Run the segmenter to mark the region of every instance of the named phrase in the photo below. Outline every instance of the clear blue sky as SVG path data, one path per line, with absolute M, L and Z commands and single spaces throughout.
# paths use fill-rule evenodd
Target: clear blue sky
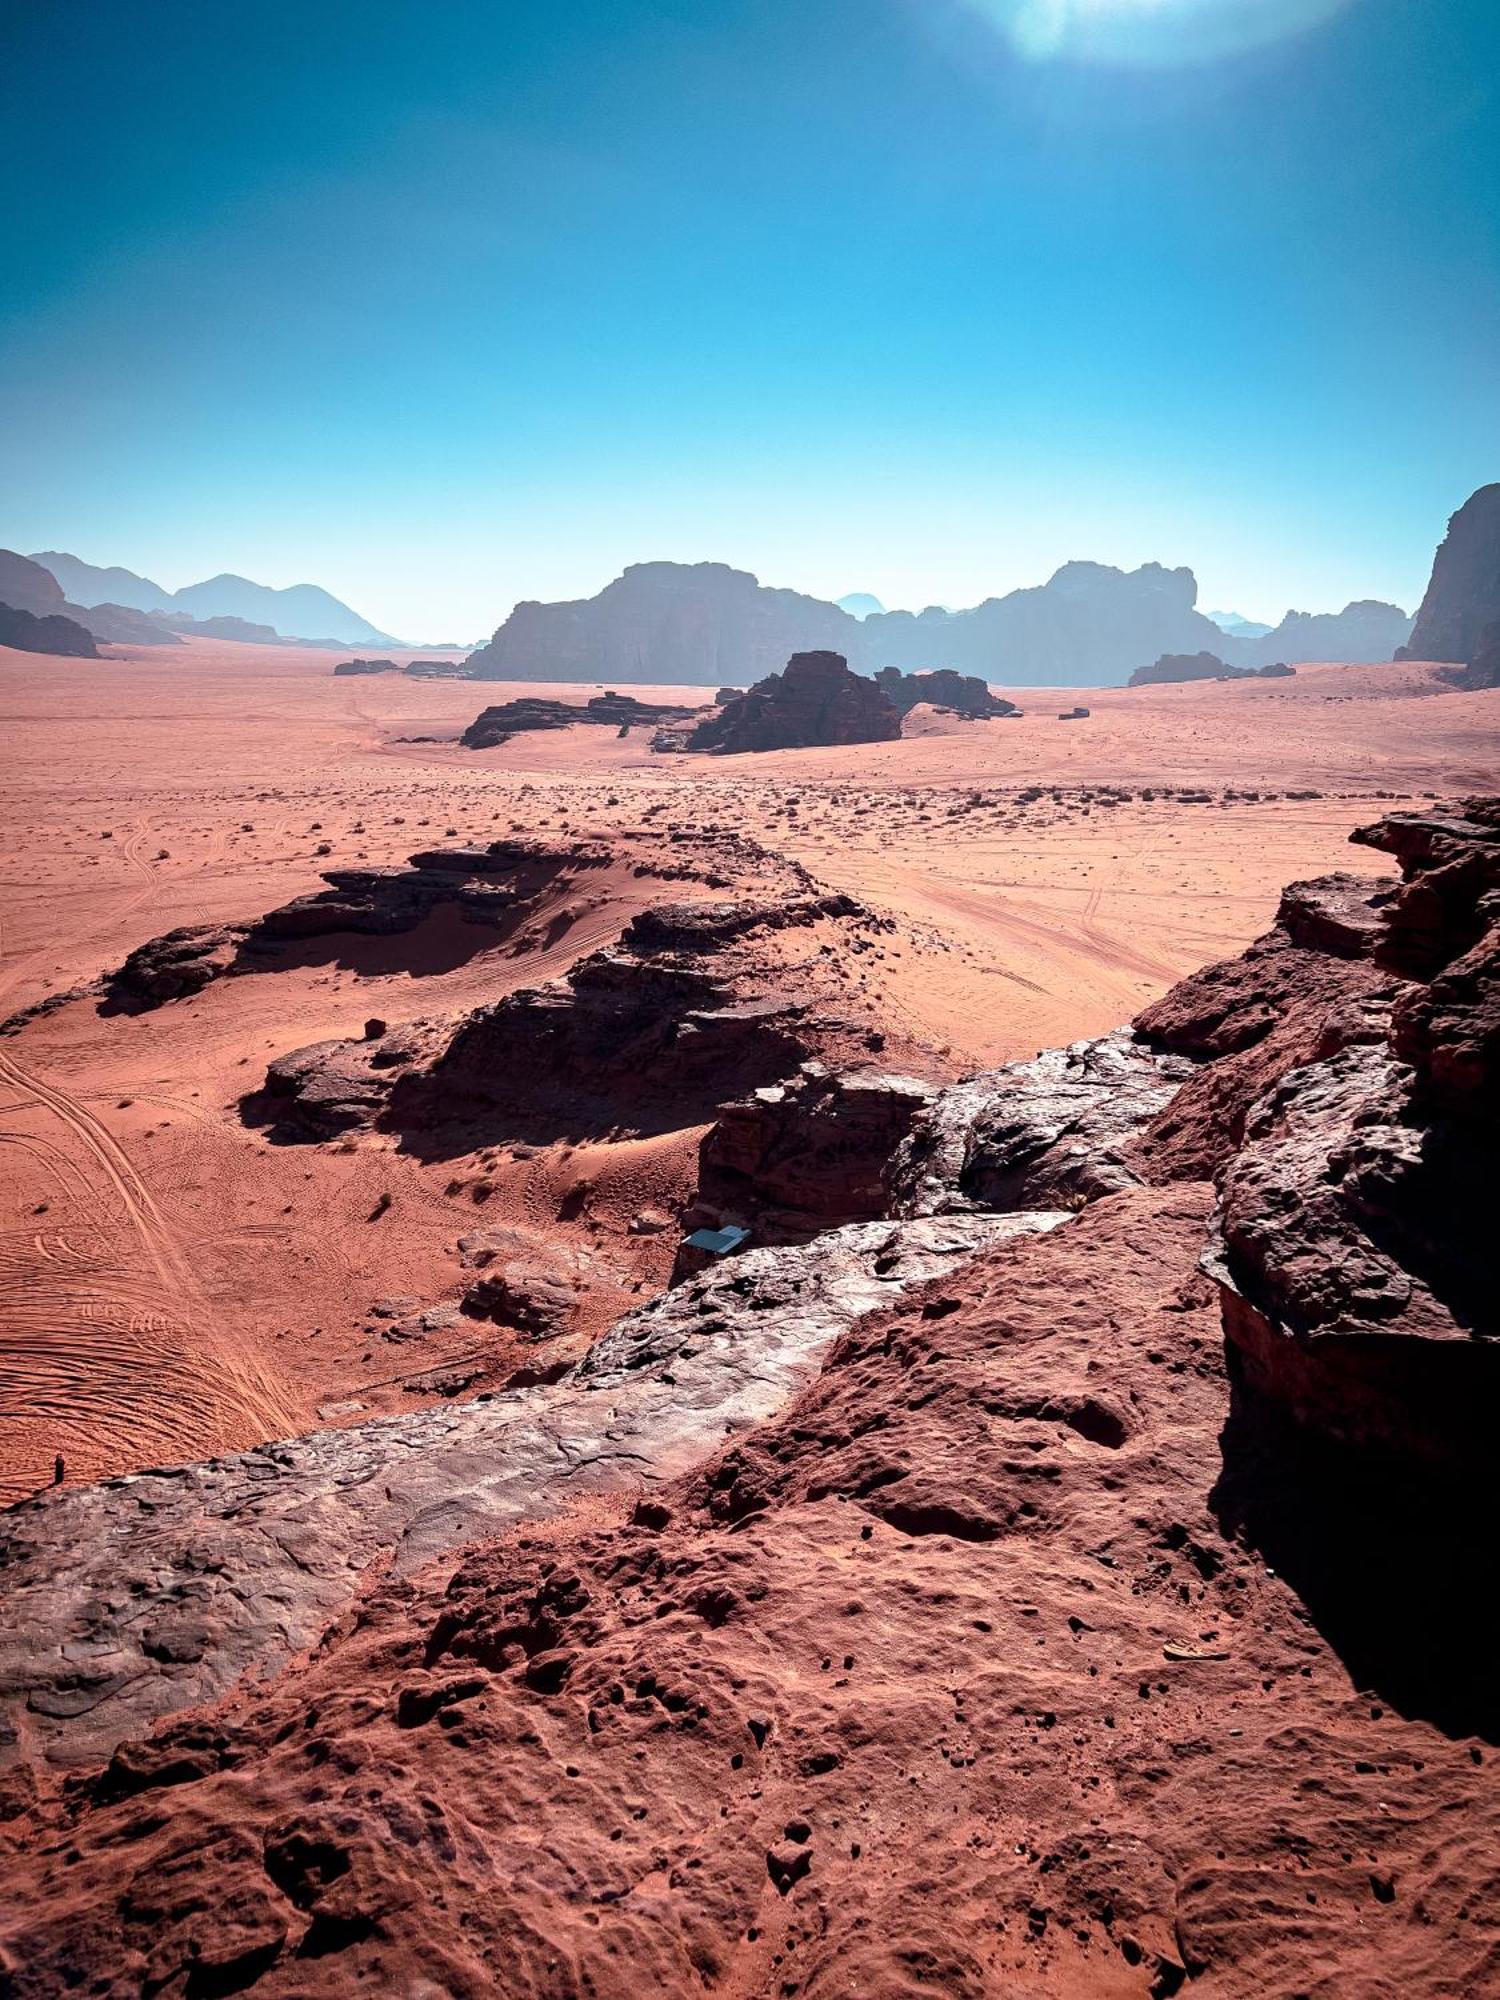
M 630 559 L 718 557 L 824 596 L 868 588 L 892 604 L 961 603 L 1042 578 L 1067 557 L 1192 564 L 1206 605 L 1268 617 L 1368 594 L 1415 601 L 1447 513 L 1500 469 L 1500 9 L 1495 0 L 371 0 L 265 0 L 233 9 L 196 0 L 54 0 L 6 12 L 0 93 L 0 543 L 128 564 L 172 586 L 219 569 L 328 586 L 388 629 L 426 639 L 485 633 L 518 597 L 590 594 Z

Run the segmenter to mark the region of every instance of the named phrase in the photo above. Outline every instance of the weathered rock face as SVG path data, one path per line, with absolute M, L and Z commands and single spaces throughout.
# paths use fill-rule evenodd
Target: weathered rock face
M 1065 1216 L 1031 1214 L 868 1224 L 829 1233 L 807 1246 L 749 1253 L 670 1292 L 622 1320 L 564 1381 L 316 1435 L 197 1465 L 47 1494 L 0 1515 L 0 1566 L 8 1601 L 0 1648 L 0 1764 L 21 1748 L 66 1763 L 103 1760 L 131 1732 L 218 1695 L 251 1670 L 277 1669 L 342 1617 L 371 1565 L 386 1560 L 401 1574 L 518 1521 L 544 1519 L 587 1497 L 652 1483 L 684 1469 L 731 1431 L 764 1419 L 810 1378 L 827 1348 L 862 1316 L 1001 1244 L 1055 1227 Z
M 1402 870 L 1404 883 L 1393 899 L 1375 952 L 1379 963 L 1410 977 L 1428 977 L 1476 944 L 1494 918 L 1490 899 L 1500 888 L 1500 802 L 1474 799 L 1458 809 L 1395 814 L 1355 831 L 1351 840 L 1393 854 Z
M 731 1977 L 748 2000 L 800 1995 L 1038 1995 L 1483 1993 L 1498 1933 L 1491 1888 L 1500 1814 L 1472 1699 L 1434 1728 L 1426 1695 L 1488 1670 L 1483 1647 L 1457 1639 L 1459 1602 L 1399 1587 L 1434 1523 L 1411 1491 L 1334 1542 L 1281 1461 L 1224 1489 L 1225 1388 L 1213 1315 L 1180 1293 L 1204 1226 L 1204 1189 L 1131 1189 L 1053 1233 L 996 1249 L 852 1324 L 794 1406 L 640 1499 L 514 1533 L 424 1577 L 402 1548 L 390 1585 L 365 1589 L 306 1665 L 216 1713 L 185 1718 L 75 1783 L 7 1873 L 8 1978 L 18 2000 L 51 2000 L 59 1991 L 253 1991 L 260 2000 L 319 2000 L 349 1993 L 690 1994 Z M 311 1527 L 382 1501 L 379 1473 L 292 1522 L 277 1522 L 271 1469 L 241 1506 L 244 1537 L 264 1547 L 277 1527 L 315 1570 L 329 1549 Z M 159 1586 L 179 1530 L 169 1491 L 158 1568 L 129 1543 L 98 1552 L 100 1596 Z M 435 1468 L 463 1508 L 476 1477 L 498 1501 L 510 1451 L 492 1447 Z M 51 1502 L 74 1547 L 90 1550 L 96 1521 Z M 73 1625 L 29 1598 L 50 1645 Z M 1279 1536 L 1245 1502 L 1287 1500 Z M 605 1476 L 584 1444 L 574 1477 L 589 1491 Z M 428 1470 L 416 1450 L 397 1462 L 403 1483 Z
M 687 722 L 699 710 L 679 705 L 644 703 L 632 697 L 609 691 L 580 704 L 529 697 L 486 708 L 464 732 L 460 742 L 468 749 L 485 749 L 502 744 L 518 733 L 558 730 L 576 725 L 610 726 L 622 735 L 635 726 L 659 727 L 672 722 Z
M 1019 711 L 1014 703 L 993 694 L 985 681 L 977 676 L 964 676 L 948 668 L 904 674 L 898 667 L 884 667 L 873 678 L 902 716 L 921 703 L 944 708 L 970 719 L 993 719 L 1017 715 Z
M 451 1102 L 487 1107 L 495 1135 L 531 1138 L 672 1130 L 712 1117 L 719 1104 L 757 1082 L 787 1074 L 812 1052 L 800 1029 L 806 1004 L 751 986 L 692 957 L 643 957 L 623 946 L 603 949 L 578 964 L 561 980 L 518 992 L 468 1017 L 430 1068 L 404 1085 L 390 1115 L 407 1131 L 439 1123 Z
M 1188 1058 L 1151 1049 L 1123 1030 L 971 1078 L 939 1092 L 919 1116 L 888 1170 L 892 1213 L 909 1215 L 1049 1206 L 1074 1207 L 1139 1183 L 1144 1176 L 1130 1161 L 1129 1144 L 1167 1104 L 1195 1067 Z
M 1431 578 L 1405 651 L 1411 658 L 1466 663 L 1479 652 L 1489 626 L 1500 620 L 1500 482 L 1479 488 L 1449 520 L 1446 537 L 1436 552 Z
M 722 704 L 693 730 L 686 746 L 692 750 L 728 754 L 788 748 L 892 740 L 900 736 L 900 712 L 876 684 L 850 672 L 844 656 L 832 652 L 794 653 L 783 672 L 766 677 L 741 696 Z
M 1462 690 L 1475 692 L 1500 687 L 1500 618 L 1483 630 L 1466 666 L 1446 670 L 1443 677 Z
M 1136 1034 L 1155 1049 L 1193 1058 L 1200 1064 L 1144 1131 L 1130 1156 L 1149 1178 L 1212 1178 L 1241 1145 L 1249 1108 L 1288 1070 L 1359 1041 L 1383 1037 L 1392 979 L 1371 960 L 1387 894 L 1374 880 L 1337 875 L 1291 884 L 1283 893 L 1276 926 L 1239 956 L 1193 973 L 1135 1018 Z
M 1392 815 L 1353 837 L 1398 856 L 1406 880 L 1377 901 L 1382 924 L 1373 941 L 1374 969 L 1387 968 L 1386 990 L 1366 989 L 1362 1032 L 1343 1034 L 1337 1005 L 1326 1013 L 1322 1041 L 1299 1066 L 1283 1070 L 1247 1114 L 1243 1143 L 1226 1164 L 1206 1263 L 1224 1290 L 1226 1328 L 1252 1385 L 1334 1439 L 1462 1473 L 1475 1471 L 1491 1448 L 1491 1414 L 1500 1384 L 1500 1312 L 1486 1203 L 1489 1140 L 1500 1099 L 1500 806 L 1475 800 L 1461 810 Z
M 749 1227 L 756 1244 L 804 1240 L 826 1228 L 882 1216 L 889 1202 L 884 1176 L 892 1157 L 936 1093 L 927 1082 L 870 1068 L 833 1072 L 813 1061 L 785 1082 L 763 1086 L 745 1099 L 725 1105 L 700 1144 L 697 1199 L 683 1221 L 687 1230 L 731 1224 Z

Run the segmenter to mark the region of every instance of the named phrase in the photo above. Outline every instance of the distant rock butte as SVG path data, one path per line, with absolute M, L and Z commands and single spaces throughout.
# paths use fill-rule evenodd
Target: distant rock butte
M 901 712 L 881 685 L 852 673 L 842 655 L 831 652 L 794 653 L 782 672 L 765 677 L 743 694 L 722 703 L 692 730 L 686 746 L 689 750 L 729 754 L 790 748 L 895 740 L 900 736 Z
M 1150 665 L 1135 668 L 1126 684 L 1131 687 L 1211 680 L 1217 681 L 1253 678 L 1278 678 L 1291 676 L 1296 670 L 1280 660 L 1257 668 L 1230 666 L 1214 653 L 1201 652 L 1191 655 L 1163 655 Z

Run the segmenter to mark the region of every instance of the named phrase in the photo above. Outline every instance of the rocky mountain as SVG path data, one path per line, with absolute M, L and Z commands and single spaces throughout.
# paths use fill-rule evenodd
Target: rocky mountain
M 303 583 L 279 590 L 227 572 L 169 594 L 150 579 L 119 567 L 101 568 L 64 552 L 46 551 L 31 558 L 56 578 L 70 599 L 84 607 L 108 604 L 146 612 L 176 612 L 200 622 L 226 617 L 265 627 L 281 637 L 350 644 L 391 644 L 395 642 L 321 587 Z
M 1227 652 L 1233 664 L 1258 667 L 1273 661 L 1310 662 L 1384 662 L 1392 659 L 1411 636 L 1412 620 L 1399 606 L 1376 600 L 1359 600 L 1348 603 L 1339 613 L 1315 614 L 1289 610 L 1278 625 L 1261 636 L 1245 640 Z
M 904 674 L 897 668 L 882 668 L 873 678 L 902 716 L 923 704 L 950 710 L 969 719 L 987 719 L 1016 716 L 1020 712 L 1014 703 L 992 694 L 986 681 L 977 676 L 962 676 L 950 669 Z
M 229 617 L 270 625 L 282 636 L 350 644 L 391 644 L 395 642 L 323 588 L 305 583 L 277 589 L 227 572 L 174 592 L 173 604 L 196 618 Z
M 63 590 L 54 577 L 41 566 L 14 551 L 0 549 L 0 601 L 14 609 L 27 611 L 36 616 L 63 614 L 67 601 Z
M 54 619 L 82 627 L 96 639 L 141 645 L 179 644 L 177 635 L 132 606 L 106 602 L 88 608 L 67 600 L 60 584 L 44 566 L 13 551 L 0 550 L 0 604 L 40 619 Z M 51 651 L 74 650 L 66 635 L 53 628 L 50 635 L 56 643 L 26 649 Z M 17 631 L 27 628 L 12 624 Z
M 1218 628 L 1195 609 L 1197 585 L 1190 569 L 1147 564 L 1131 572 L 1092 562 L 1068 562 L 1042 586 L 1017 590 L 964 611 L 888 612 L 861 625 L 860 664 L 870 670 L 891 664 L 908 671 L 947 666 L 1001 685 L 1089 686 L 1120 683 L 1134 666 L 1163 652 L 1212 648 L 1224 639 Z
M 1233 611 L 1210 611 L 1205 614 L 1229 636 L 1237 638 L 1255 638 L 1267 635 L 1273 628 L 1265 623 L 1247 619 Z
M 840 597 L 836 602 L 838 608 L 859 619 L 884 612 L 885 607 L 879 599 L 872 594 L 864 592 L 853 592 Z
M 559 604 L 521 603 L 469 665 L 474 678 L 745 685 L 777 669 L 792 652 L 836 650 L 861 674 L 892 666 L 907 672 L 946 668 L 1002 684 L 1088 685 L 1118 682 L 1145 657 L 1223 642 L 1222 632 L 1194 609 L 1196 584 L 1191 571 L 1149 564 L 1129 574 L 1099 563 L 1068 563 L 1046 583 L 954 613 L 936 606 L 918 614 L 871 610 L 856 618 L 837 604 L 761 585 L 754 576 L 722 564 L 653 562 L 632 566 L 594 598 Z
M 1406 648 L 1408 658 L 1467 664 L 1481 647 L 1490 626 L 1500 621 L 1500 482 L 1479 488 L 1449 520 L 1446 536 L 1436 553 L 1430 581 Z
M 147 612 L 172 610 L 174 602 L 172 596 L 152 580 L 120 566 L 96 566 L 62 551 L 34 552 L 30 560 L 49 570 L 69 598 L 83 607 L 108 602 Z
M 470 656 L 469 667 L 475 678 L 722 685 L 749 683 L 779 669 L 791 653 L 810 646 L 847 650 L 858 641 L 859 623 L 835 606 L 792 591 L 763 588 L 754 576 L 718 563 L 649 562 L 631 566 L 594 598 L 553 604 L 520 602 L 487 645 Z
M 690 750 L 725 754 L 811 746 L 894 740 L 900 736 L 901 711 L 881 686 L 851 672 L 844 657 L 832 651 L 794 653 L 781 673 L 767 676 L 745 692 L 721 703 L 692 730 L 685 746 Z

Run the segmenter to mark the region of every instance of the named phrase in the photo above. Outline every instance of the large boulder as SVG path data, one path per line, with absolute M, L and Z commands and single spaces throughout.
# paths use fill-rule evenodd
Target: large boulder
M 765 677 L 743 695 L 722 704 L 695 728 L 688 740 L 690 750 L 728 754 L 789 748 L 894 740 L 901 735 L 901 714 L 885 692 L 873 682 L 850 672 L 845 656 L 831 651 L 793 654 L 783 672 Z

